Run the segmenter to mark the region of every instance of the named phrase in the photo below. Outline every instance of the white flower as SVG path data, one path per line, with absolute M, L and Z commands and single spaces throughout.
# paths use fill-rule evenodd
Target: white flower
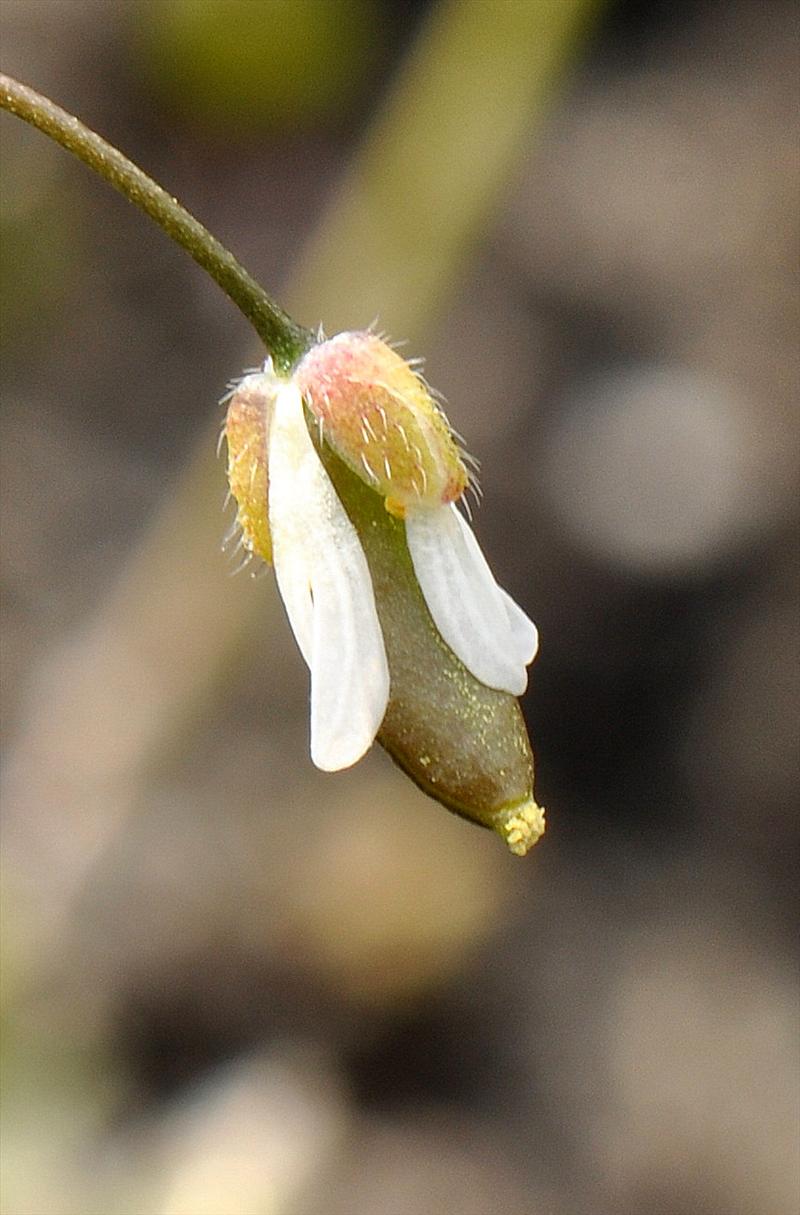
M 346 768 L 361 758 L 375 740 L 389 701 L 391 680 L 370 571 L 359 537 L 309 436 L 304 403 L 316 417 L 326 440 L 361 478 L 385 496 L 387 509 L 405 521 L 406 538 L 417 581 L 440 636 L 479 682 L 519 697 L 527 688 L 527 666 L 538 650 L 538 631 L 520 607 L 497 585 L 471 528 L 451 500 L 462 494 L 468 478 L 447 424 L 421 380 L 395 352 L 373 334 L 344 334 L 313 349 L 290 379 L 279 379 L 268 360 L 262 372 L 244 378 L 231 401 L 261 402 L 266 415 L 260 436 L 268 451 L 241 464 L 245 448 L 235 427 L 242 410 L 228 412 L 229 473 L 247 543 L 260 552 L 270 543 L 278 585 L 294 635 L 311 674 L 311 759 L 326 772 Z M 267 498 L 268 540 L 260 545 L 248 532 L 248 515 L 255 513 L 248 497 L 254 487 Z

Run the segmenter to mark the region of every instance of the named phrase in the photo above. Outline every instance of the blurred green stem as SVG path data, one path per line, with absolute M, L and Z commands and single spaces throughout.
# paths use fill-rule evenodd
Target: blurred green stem
M 182 246 L 202 268 L 208 272 L 254 327 L 279 370 L 288 371 L 312 341 L 312 335 L 293 322 L 224 246 L 175 199 L 118 150 L 73 116 L 29 87 L 4 74 L 0 74 L 0 106 L 37 128 L 75 155 L 149 216 L 172 239 Z
M 391 336 L 415 343 L 428 332 L 432 320 L 452 298 L 468 256 L 525 145 L 533 146 L 603 0 L 439 0 L 430 7 L 418 35 L 355 157 L 342 176 L 328 211 L 298 256 L 285 300 L 292 314 L 314 322 L 323 317 L 327 333 L 355 327 L 376 317 Z

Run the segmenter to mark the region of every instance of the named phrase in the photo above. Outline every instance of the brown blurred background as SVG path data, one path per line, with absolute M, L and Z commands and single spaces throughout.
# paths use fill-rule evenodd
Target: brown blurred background
M 486 499 L 475 525 L 500 579 L 538 622 L 543 642 L 524 703 L 538 761 L 538 796 L 550 811 L 547 837 L 524 862 L 418 794 L 380 752 L 335 778 L 313 772 L 307 753 L 307 682 L 270 577 L 230 579 L 216 541 L 186 573 L 184 606 L 159 613 L 158 561 L 142 643 L 181 671 L 213 616 L 209 578 L 259 623 L 233 639 L 219 675 L 161 718 L 148 669 L 120 653 L 120 687 L 92 685 L 94 655 L 114 652 L 135 556 L 185 477 L 190 454 L 219 421 L 226 381 L 260 357 L 244 323 L 212 284 L 131 207 L 38 134 L 3 115 L 2 711 L 5 742 L 3 939 L 4 1215 L 785 1215 L 798 1208 L 798 996 L 792 942 L 798 791 L 798 8 L 779 0 L 620 0 L 606 4 L 561 81 L 423 345 L 427 373 L 481 464 Z M 2 64 L 101 131 L 185 201 L 277 297 L 427 15 L 426 0 L 2 0 Z M 222 461 L 202 484 L 224 534 Z

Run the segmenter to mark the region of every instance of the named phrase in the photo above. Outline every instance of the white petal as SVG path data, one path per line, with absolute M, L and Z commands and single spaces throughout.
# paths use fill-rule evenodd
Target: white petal
M 406 520 L 407 540 L 416 576 L 436 626 L 445 641 L 474 676 L 488 686 L 520 695 L 528 685 L 525 658 L 530 651 L 532 636 L 522 623 L 523 614 L 501 590 L 497 585 L 474 535 L 455 507 L 409 510 Z
M 538 630 L 527 615 L 506 592 L 495 583 L 505 608 L 511 634 L 511 644 L 514 652 L 523 666 L 530 665 L 538 650 Z M 494 583 L 493 576 L 475 535 L 468 523 L 454 505 L 452 509 L 461 528 L 464 541 L 470 551 L 472 559 Z
M 532 662 L 538 652 L 539 642 L 538 630 L 536 626 L 523 610 L 503 588 L 499 588 L 505 605 L 513 642 L 518 657 L 526 667 Z
M 301 398 L 295 386 L 288 383 L 278 394 L 271 433 L 269 463 L 270 497 L 269 508 L 276 577 L 292 627 L 311 674 L 311 753 L 313 762 L 324 771 L 335 771 L 355 763 L 371 745 L 385 713 L 389 691 L 389 673 L 369 570 L 359 539 L 312 444 L 304 418 Z

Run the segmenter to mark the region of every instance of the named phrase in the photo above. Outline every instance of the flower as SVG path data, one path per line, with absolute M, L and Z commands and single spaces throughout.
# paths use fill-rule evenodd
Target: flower
M 226 425 L 229 453 L 229 474 L 246 546 L 273 561 L 279 588 L 299 648 L 311 672 L 311 751 L 313 762 L 326 772 L 346 768 L 360 759 L 375 739 L 389 701 L 390 675 L 368 564 L 357 532 L 340 501 L 310 435 L 304 405 L 337 455 L 384 498 L 386 510 L 405 521 L 406 538 L 416 577 L 439 633 L 461 662 L 481 683 L 517 696 L 526 690 L 527 670 L 539 645 L 536 628 L 514 601 L 497 585 L 469 524 L 455 506 L 470 482 L 464 459 L 444 415 L 419 374 L 376 334 L 343 333 L 312 348 L 287 380 L 277 376 L 268 358 L 262 370 L 239 381 L 231 398 Z

